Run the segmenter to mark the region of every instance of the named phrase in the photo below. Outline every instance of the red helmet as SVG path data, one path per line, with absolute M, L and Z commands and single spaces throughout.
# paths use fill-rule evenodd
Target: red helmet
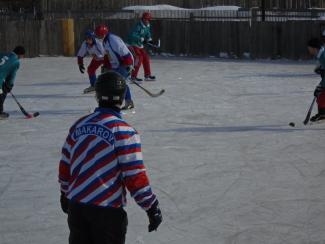
M 152 18 L 151 14 L 148 12 L 144 12 L 142 16 L 143 21 L 144 20 L 148 20 L 149 22 Z
M 95 35 L 98 37 L 102 38 L 106 36 L 108 34 L 109 30 L 107 26 L 103 24 L 99 25 L 98 25 L 95 30 Z

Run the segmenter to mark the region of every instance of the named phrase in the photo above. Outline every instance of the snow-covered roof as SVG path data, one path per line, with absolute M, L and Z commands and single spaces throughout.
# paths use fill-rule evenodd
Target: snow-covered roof
M 203 8 L 193 9 L 182 8 L 170 5 L 162 4 L 160 5 L 144 5 L 128 6 L 123 8 L 123 10 L 135 10 L 142 11 L 140 10 L 147 11 L 166 10 L 185 10 L 189 11 L 200 10 L 211 10 L 222 11 L 226 10 L 231 11 L 236 11 L 241 7 L 235 6 L 215 6 L 207 7 Z
M 197 9 L 200 10 L 214 10 L 221 11 L 225 10 L 230 11 L 236 11 L 240 9 L 240 7 L 236 6 L 210 6 L 212 7 L 208 7 Z

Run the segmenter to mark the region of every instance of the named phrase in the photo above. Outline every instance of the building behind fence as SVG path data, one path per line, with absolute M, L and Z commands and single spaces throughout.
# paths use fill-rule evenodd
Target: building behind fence
M 198 10 L 188 11 L 183 10 L 177 11 L 153 11 L 152 29 L 154 40 L 161 39 L 161 48 L 159 52 L 165 54 L 196 56 L 209 56 L 222 57 L 226 56 L 237 58 L 249 57 L 254 58 L 275 58 L 304 59 L 309 58 L 306 51 L 306 41 L 313 36 L 320 36 L 321 31 L 325 28 L 324 22 L 325 16 L 325 11 L 319 10 L 298 10 L 292 11 L 276 10 L 267 10 L 263 19 L 262 11 L 256 8 L 246 9 L 242 8 L 237 11 L 217 11 L 213 10 L 207 11 Z M 87 11 L 71 11 L 67 12 L 54 12 L 36 19 L 35 15 L 25 14 L 11 16 L 7 14 L 0 15 L 0 51 L 8 51 L 18 44 L 22 44 L 26 46 L 30 57 L 42 55 L 64 55 L 63 40 L 62 19 L 71 18 L 74 24 L 75 50 L 77 50 L 83 39 L 83 33 L 88 29 L 94 28 L 97 24 L 106 23 L 113 32 L 125 39 L 129 31 L 144 11 Z
M 289 10 L 294 9 L 321 8 L 325 8 L 325 0 L 4 0 L 0 0 L 0 8 L 12 9 L 17 10 L 20 8 L 24 10 L 29 10 L 34 11 L 34 9 L 43 12 L 64 11 L 68 10 L 72 11 L 81 10 L 83 11 L 88 10 L 98 10 L 102 9 L 114 11 L 119 10 L 126 6 L 137 5 L 146 5 L 167 4 L 185 8 L 199 8 L 208 6 L 223 5 L 232 5 L 245 8 L 258 7 L 262 6 L 262 1 L 265 3 L 265 7 L 269 9 L 285 9 Z

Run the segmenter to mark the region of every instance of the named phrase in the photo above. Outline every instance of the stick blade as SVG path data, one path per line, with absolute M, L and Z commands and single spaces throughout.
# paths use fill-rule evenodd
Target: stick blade
M 309 112 L 308 112 L 306 117 L 304 121 L 303 122 L 304 125 L 307 125 L 310 119 L 310 117 L 311 113 Z
M 157 93 L 154 93 L 148 94 L 152 97 L 157 97 L 162 95 L 165 91 L 163 88 L 161 91 Z
M 40 113 L 38 112 L 36 112 L 32 114 L 28 114 L 28 113 L 24 116 L 26 116 L 25 119 L 31 119 L 36 117 L 40 115 Z

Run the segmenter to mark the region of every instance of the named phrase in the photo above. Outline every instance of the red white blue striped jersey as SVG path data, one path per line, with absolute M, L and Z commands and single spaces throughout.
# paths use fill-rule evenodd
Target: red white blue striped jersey
M 78 120 L 71 128 L 62 149 L 62 158 L 59 164 L 59 181 L 61 185 L 61 191 L 65 193 L 66 197 L 71 200 L 80 203 L 105 207 L 122 207 L 126 205 L 126 188 L 139 206 L 145 210 L 149 209 L 156 199 L 150 186 L 143 160 L 140 138 L 136 130 L 126 123 L 121 117 L 119 113 L 111 109 L 105 108 L 97 108 L 94 113 L 88 115 Z

